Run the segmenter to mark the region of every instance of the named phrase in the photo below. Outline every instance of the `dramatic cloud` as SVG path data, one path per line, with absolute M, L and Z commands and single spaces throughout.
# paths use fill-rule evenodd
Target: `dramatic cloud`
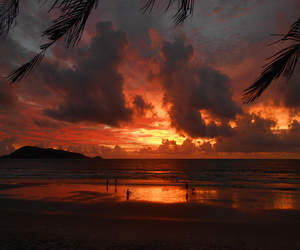
M 198 141 L 196 142 L 191 139 L 185 139 L 181 144 L 176 142 L 176 140 L 163 139 L 161 143 L 158 147 L 154 149 L 149 147 L 145 148 L 141 148 L 138 153 L 139 155 L 150 156 L 154 156 L 160 157 L 158 156 L 174 158 L 175 157 L 197 157 L 201 156 L 201 157 L 205 156 L 207 152 L 214 152 L 215 154 L 215 150 L 210 142 L 200 142 Z
M 186 139 L 181 145 L 179 145 L 175 142 L 177 141 L 171 140 L 166 139 L 162 141 L 162 142 L 160 146 L 159 144 L 158 151 L 160 154 L 164 154 L 189 155 L 199 151 L 199 147 L 197 147 L 190 139 Z
M 125 158 L 129 155 L 128 154 L 125 149 L 118 145 L 114 146 L 113 148 L 105 146 L 99 146 L 101 147 L 94 145 L 89 145 L 85 146 L 70 146 L 66 149 L 69 151 L 74 152 L 79 152 L 88 156 L 100 156 L 104 158 Z
M 300 65 L 297 65 L 296 69 L 295 67 L 295 72 L 288 84 L 283 84 L 279 87 L 281 87 L 281 92 L 278 94 L 281 95 L 283 94 L 282 98 L 285 106 L 291 108 L 295 108 L 299 110 L 300 108 L 300 100 L 299 96 L 300 90 Z
M 17 100 L 17 99 L 12 90 L 12 88 L 9 88 L 8 84 L 4 80 L 0 80 L 0 90 L 1 88 L 0 95 L 0 112 L 2 111 L 6 111 L 12 108 Z
M 233 101 L 228 77 L 208 66 L 199 63 L 193 60 L 194 51 L 192 45 L 185 42 L 184 38 L 176 38 L 174 42 L 164 42 L 162 49 L 163 62 L 159 76 L 165 91 L 165 104 L 171 104 L 168 111 L 171 121 L 171 125 L 179 131 L 185 132 L 190 136 L 195 138 L 200 137 L 215 137 L 221 135 L 230 135 L 232 130 L 228 123 L 230 120 L 235 119 L 236 115 L 242 113 L 241 108 Z M 202 117 L 204 112 L 208 113 L 211 118 L 209 122 Z
M 141 116 L 145 115 L 145 113 L 149 110 L 153 110 L 154 108 L 154 107 L 151 103 L 147 103 L 141 95 L 136 95 L 134 98 L 133 102 L 132 102 L 138 115 Z
M 45 110 L 45 114 L 55 119 L 72 123 L 85 122 L 93 122 L 107 124 L 113 126 L 117 126 L 122 122 L 126 122 L 130 120 L 132 115 L 132 110 L 126 107 L 125 97 L 123 93 L 123 86 L 124 80 L 122 76 L 118 71 L 118 68 L 122 62 L 128 46 L 128 42 L 126 34 L 120 30 L 114 30 L 110 22 L 101 22 L 97 24 L 97 33 L 93 38 L 88 48 L 81 48 L 76 51 L 76 63 L 72 68 L 60 69 L 51 64 L 40 67 L 44 77 L 47 81 L 47 85 L 52 88 L 54 92 L 62 97 L 63 102 L 55 108 L 49 108 Z
M 11 67 L 10 62 L 16 58 L 16 57 L 23 58 L 28 54 L 15 40 L 8 36 L 5 42 L 5 47 L 2 43 L 0 46 L 0 74 L 0 112 L 12 112 L 12 109 L 16 104 L 18 100 L 18 97 L 16 92 L 16 88 L 12 86 L 9 86 L 9 82 L 5 79 L 2 77 L 9 73 L 11 69 Z
M 253 114 L 250 115 L 245 115 L 241 118 L 236 121 L 235 135 L 231 137 L 217 138 L 215 146 L 215 150 L 219 152 L 280 152 L 283 148 L 287 152 L 300 152 L 300 124 L 298 121 L 294 120 L 290 123 L 288 129 L 277 130 L 276 127 L 277 122 L 273 120 L 269 119 L 265 119 Z
M 243 90 L 251 84 L 259 75 L 266 59 L 284 47 L 285 43 L 266 46 L 278 38 L 268 34 L 280 34 L 288 31 L 290 26 L 299 16 L 300 0 L 231 0 L 195 1 L 195 14 L 180 26 L 175 26 L 172 19 L 177 7 L 175 3 L 166 13 L 164 1 L 157 1 L 151 13 L 143 14 L 140 10 L 145 1 L 137 0 L 115 0 L 102 2 L 90 17 L 78 47 L 66 50 L 61 40 L 49 50 L 41 64 L 31 75 L 12 85 L 4 79 L 0 80 L 0 154 L 5 154 L 23 145 L 34 145 L 66 149 L 92 156 L 100 155 L 106 158 L 159 157 L 181 158 L 216 157 L 274 157 L 298 157 L 300 136 L 299 64 L 289 82 L 285 85 L 285 79 L 279 79 L 254 103 L 244 106 L 240 99 Z M 5 75 L 33 57 L 39 50 L 39 46 L 45 42 L 45 37 L 40 38 L 41 32 L 47 28 L 57 13 L 48 14 L 48 6 L 41 7 L 37 0 L 20 1 L 20 13 L 16 25 L 11 31 L 5 42 L 0 44 L 0 65 L 1 75 Z

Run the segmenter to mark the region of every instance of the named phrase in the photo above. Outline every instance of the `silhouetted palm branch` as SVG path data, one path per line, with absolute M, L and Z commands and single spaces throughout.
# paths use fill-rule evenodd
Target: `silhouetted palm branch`
M 45 31 L 44 31 L 43 35 L 47 36 L 51 41 L 56 41 L 65 35 L 65 42 L 67 47 L 73 47 L 78 44 L 85 26 L 87 20 L 93 8 L 97 7 L 99 0 L 56 0 L 54 4 L 51 9 L 55 8 L 60 9 L 61 13 L 60 17 L 54 20 L 52 26 Z
M 33 59 L 12 72 L 5 78 L 9 79 L 13 83 L 20 80 L 31 72 L 41 62 L 49 47 L 64 36 L 65 38 L 64 42 L 67 48 L 76 46 L 80 40 L 87 20 L 93 8 L 97 8 L 99 0 L 51 0 L 54 2 L 49 11 L 56 9 L 60 12 L 60 16 L 56 19 L 52 21 L 52 26 L 43 32 L 42 36 L 46 36 L 51 42 L 45 44 L 40 47 L 41 52 L 34 57 Z M 0 39 L 4 39 L 6 36 L 12 24 L 18 13 L 18 0 L 5 0 L 0 6 L 1 15 L 0 20 Z M 178 0 L 178 10 L 174 16 L 174 21 L 176 25 L 180 24 L 190 15 L 192 15 L 194 7 L 194 0 Z M 148 0 L 144 7 L 142 9 L 145 13 L 148 9 L 151 13 L 155 0 Z M 166 10 L 176 1 L 174 0 L 169 0 Z M 44 4 L 50 0 L 43 0 Z
M 177 25 L 182 24 L 187 17 L 193 14 L 194 4 L 194 0 L 177 0 L 178 4 L 178 9 L 175 15 L 173 16 L 175 24 Z M 148 0 L 141 10 L 143 10 L 143 13 L 146 13 L 147 11 L 151 12 L 153 8 L 156 1 L 157 0 Z M 176 0 L 169 0 L 166 10 L 167 11 L 170 7 L 175 1 Z
M 93 8 L 96 8 L 99 0 L 56 0 L 52 6 L 49 11 L 53 9 L 58 9 L 60 12 L 60 16 L 56 19 L 52 21 L 52 26 L 43 32 L 43 36 L 47 36 L 50 42 L 41 46 L 40 48 L 42 51 L 38 54 L 30 61 L 25 64 L 12 72 L 6 77 L 13 83 L 21 79 L 26 76 L 37 66 L 38 66 L 50 46 L 52 45 L 62 37 L 65 36 L 65 43 L 67 48 L 77 45 L 81 37 L 87 20 Z
M 265 68 L 258 79 L 251 85 L 243 91 L 244 93 L 243 95 L 244 103 L 249 103 L 255 101 L 271 83 L 272 81 L 278 79 L 281 75 L 289 79 L 292 75 L 296 66 L 300 52 L 300 17 L 291 27 L 290 31 L 287 34 L 279 35 L 283 37 L 276 42 L 292 41 L 297 43 L 283 49 L 271 57 L 266 60 L 273 59 L 262 68 Z
M 13 83 L 21 79 L 30 73 L 35 67 L 39 65 L 43 58 L 47 50 L 48 47 L 44 49 L 31 60 L 17 69 L 13 71 L 7 76 L 5 77 L 7 78 Z
M 283 35 L 283 37 L 278 41 L 283 41 L 281 42 L 288 40 L 299 42 L 300 42 L 300 17 L 291 27 L 290 31 L 285 35 Z
M 15 20 L 19 12 L 19 0 L 5 0 L 0 3 L 0 41 L 6 40 L 5 39 Z

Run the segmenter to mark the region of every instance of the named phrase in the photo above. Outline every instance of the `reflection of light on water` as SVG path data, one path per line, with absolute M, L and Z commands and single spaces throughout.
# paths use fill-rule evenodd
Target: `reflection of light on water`
M 234 193 L 233 192 L 232 199 L 233 203 L 232 206 L 233 208 L 242 209 L 297 209 L 296 199 L 294 195 L 290 193 L 272 192 L 263 192 L 258 194 L 251 192 L 248 193 L 250 194 Z M 299 209 L 299 204 L 298 207 Z
M 84 203 L 95 203 L 103 201 L 117 201 L 126 202 L 137 201 L 163 203 L 184 203 L 191 202 L 207 204 L 217 204 L 225 206 L 230 204 L 232 208 L 241 209 L 253 210 L 260 209 L 300 209 L 300 193 L 297 191 L 278 191 L 264 190 L 218 189 L 202 188 L 198 187 L 194 190 L 190 188 L 186 189 L 184 185 L 180 186 L 139 185 L 116 185 L 112 184 L 108 186 L 101 184 L 54 183 L 52 184 L 21 184 L 14 188 L 15 184 L 10 183 L 11 189 L 0 190 L 0 195 L 4 194 L 17 199 L 35 200 L 58 201 Z M 126 194 L 128 188 L 131 193 L 127 198 Z
M 197 202 L 206 203 L 210 200 L 218 198 L 218 191 L 216 190 L 204 189 L 188 190 L 183 186 L 161 186 L 139 185 L 109 185 L 83 184 L 74 184 L 54 183 L 56 184 L 38 185 L 25 185 L 24 187 L 16 188 L 0 191 L 0 195 L 2 193 L 10 195 L 14 198 L 32 200 L 40 200 L 63 201 L 86 203 L 92 203 L 102 201 L 107 199 L 119 201 L 142 201 L 147 202 L 170 203 Z M 128 188 L 131 193 L 127 198 L 126 192 Z
M 55 184 L 39 185 L 30 185 L 18 188 L 0 191 L 0 193 L 6 194 L 18 199 L 33 200 L 41 200 L 62 201 L 74 201 L 85 202 L 98 201 L 103 198 L 103 194 L 99 190 L 99 185 L 65 184 L 59 184 Z
M 274 202 L 274 208 L 279 209 L 293 209 L 294 207 L 294 203 L 293 198 L 291 194 L 281 193 L 280 196 L 275 197 Z
M 185 202 L 186 200 L 186 193 L 185 189 L 178 187 L 171 187 L 171 186 L 166 188 L 160 187 L 156 187 L 150 186 L 152 187 L 134 187 L 132 190 L 132 197 L 130 197 L 132 200 L 141 201 L 155 202 L 164 203 L 172 203 Z
M 189 201 L 198 202 L 204 203 L 214 199 L 218 199 L 218 190 L 208 190 L 210 189 L 202 190 L 204 189 L 191 191 L 191 189 L 186 190 L 186 189 L 182 187 L 170 186 L 166 187 L 152 186 L 136 186 L 131 189 L 132 193 L 131 200 L 140 201 L 152 202 L 167 203 L 180 203 Z
M 203 200 L 212 199 L 217 199 L 218 197 L 218 191 L 216 190 L 199 190 L 201 191 L 197 191 L 198 198 Z

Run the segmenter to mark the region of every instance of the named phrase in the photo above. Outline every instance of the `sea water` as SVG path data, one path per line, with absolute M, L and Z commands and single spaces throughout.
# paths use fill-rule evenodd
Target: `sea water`
M 104 183 L 108 180 L 118 179 L 120 183 L 162 185 L 182 185 L 187 182 L 191 185 L 197 187 L 229 187 L 259 189 L 283 189 L 300 190 L 300 160 L 279 160 L 211 159 L 204 160 L 202 159 L 107 159 L 101 160 L 95 159 L 73 160 L 38 160 L 32 159 L 26 160 L 12 159 L 10 160 L 0 160 L 0 180 L 10 179 L 51 180 L 82 180 L 86 182 L 89 180 L 96 180 L 100 183 Z
M 0 160 L 0 184 L 9 185 L 8 189 L 2 188 L 0 196 L 27 199 L 44 199 L 56 201 L 97 202 L 106 199 L 121 201 L 140 201 L 169 203 L 188 202 L 200 202 L 208 204 L 227 204 L 233 208 L 276 209 L 300 209 L 300 160 L 248 160 L 210 159 L 206 160 L 190 159 L 96 159 L 74 160 L 12 160 Z M 127 189 L 131 191 L 132 195 L 126 196 Z

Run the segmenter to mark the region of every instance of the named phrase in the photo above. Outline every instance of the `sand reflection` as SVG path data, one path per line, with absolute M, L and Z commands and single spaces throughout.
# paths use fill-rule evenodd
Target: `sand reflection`
M 100 184 L 57 183 L 51 184 L 47 183 L 41 184 L 25 184 L 11 185 L 12 188 L 0 190 L 0 196 L 17 199 L 36 200 L 59 201 L 85 203 L 95 203 L 104 201 L 125 202 L 144 202 L 167 203 L 188 203 L 192 202 L 210 205 L 230 206 L 236 209 L 248 209 L 252 210 L 259 209 L 300 209 L 300 195 L 299 191 L 257 190 L 252 190 L 224 188 L 211 188 L 191 187 L 187 188 L 184 184 L 179 186 L 143 185 L 118 184 L 117 181 Z
M 274 208 L 277 209 L 294 209 L 295 207 L 295 200 L 292 195 L 293 194 L 282 193 L 281 194 L 276 196 L 274 200 Z
M 147 186 L 137 187 L 137 186 L 130 189 L 132 193 L 130 198 L 131 200 L 140 201 L 152 202 L 167 203 L 175 203 L 186 202 L 186 191 L 184 188 L 180 187 L 168 186 L 170 187 L 151 186 Z
M 276 191 L 252 191 L 248 191 L 240 192 L 234 192 L 232 195 L 232 207 L 239 209 L 249 209 L 251 210 L 256 209 L 300 209 L 300 201 L 299 192 L 292 191 L 288 192 Z
M 83 184 L 61 183 L 37 185 L 29 184 L 25 184 L 20 187 L 0 191 L 0 195 L 2 193 L 8 195 L 12 198 L 20 199 L 35 200 L 67 201 L 90 203 L 102 201 L 106 199 L 118 201 L 142 201 L 147 202 L 170 203 L 195 202 L 208 202 L 212 200 L 218 199 L 218 191 L 209 189 L 187 189 L 183 186 L 135 185 L 122 185 L 112 184 L 111 186 L 109 182 L 105 184 Z

